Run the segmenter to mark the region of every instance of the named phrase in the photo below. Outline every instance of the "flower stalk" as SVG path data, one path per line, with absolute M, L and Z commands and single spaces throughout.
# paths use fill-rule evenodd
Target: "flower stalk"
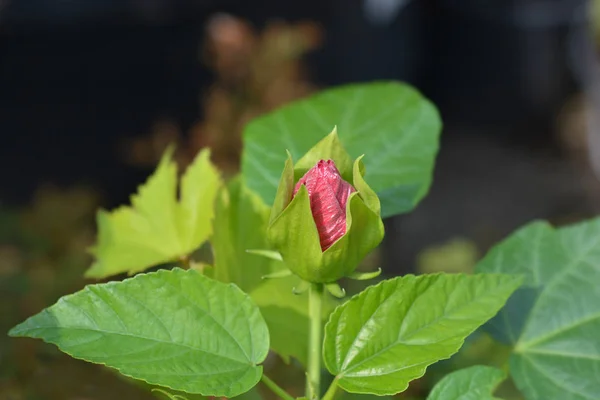
M 310 329 L 308 355 L 308 366 L 306 390 L 306 395 L 309 400 L 318 400 L 320 396 L 321 363 L 322 349 L 322 313 L 323 285 L 319 283 L 312 283 L 309 289 L 309 307 Z
M 262 377 L 261 378 L 262 381 L 265 385 L 266 386 L 273 391 L 273 393 L 280 397 L 281 399 L 286 400 L 295 400 L 293 399 L 295 398 L 290 395 L 282 388 L 276 383 L 263 373 Z

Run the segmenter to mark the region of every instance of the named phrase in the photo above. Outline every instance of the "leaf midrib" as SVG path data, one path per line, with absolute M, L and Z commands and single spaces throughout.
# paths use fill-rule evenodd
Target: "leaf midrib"
M 591 400 L 595 400 L 595 399 L 587 396 L 587 394 L 576 391 L 569 387 L 558 384 L 562 379 L 557 379 L 551 375 L 531 358 L 532 357 L 524 356 L 522 357 L 536 370 L 551 382 L 559 388 L 563 389 L 568 393 L 579 395 L 584 397 L 583 398 Z M 536 391 L 537 393 L 537 388 Z
M 535 304 L 530 313 L 526 323 L 522 331 L 523 333 L 519 339 L 523 338 L 530 328 L 533 320 L 532 316 L 534 315 L 540 306 L 541 299 L 549 294 L 552 288 L 562 281 L 563 277 L 568 274 L 574 269 L 579 266 L 600 243 L 600 236 L 599 236 L 586 248 L 560 272 L 555 275 L 552 279 L 545 287 L 543 291 L 538 297 Z M 532 346 L 543 342 L 556 335 L 574 328 L 582 324 L 585 324 L 590 317 L 588 317 L 572 322 L 570 325 L 564 326 L 554 331 L 538 337 L 530 339 L 529 341 L 519 344 L 520 340 L 517 343 L 517 348 L 523 350 Z M 600 317 L 600 313 L 597 315 L 593 315 L 592 320 Z M 558 235 L 558 230 L 552 233 Z M 564 245 L 561 239 L 561 245 Z
M 244 365 L 255 366 L 255 364 L 249 360 L 241 360 L 232 358 L 228 356 L 202 349 L 182 343 L 173 341 L 173 342 L 166 341 L 155 338 L 151 338 L 143 336 L 126 333 L 98 329 L 94 329 L 87 327 L 67 327 L 45 326 L 37 326 L 37 327 L 20 330 L 14 330 L 10 332 L 11 336 L 18 336 L 25 337 L 29 336 L 36 337 L 46 340 L 43 336 L 37 336 L 29 335 L 29 332 L 41 331 L 45 330 L 54 331 L 59 331 L 63 330 L 70 331 L 72 330 L 93 332 L 108 335 L 120 336 L 144 340 L 177 347 L 182 347 L 202 353 L 222 358 Z M 62 348 L 67 348 L 70 346 L 63 346 L 56 342 L 51 342 Z M 247 363 L 243 361 L 249 361 Z
M 163 282 L 169 285 L 186 300 L 187 300 L 189 304 L 199 311 L 202 315 L 207 317 L 214 322 L 214 324 L 221 328 L 236 344 L 248 361 L 250 361 L 250 357 L 247 351 L 243 347 L 237 338 L 232 335 L 225 327 L 222 323 L 216 320 L 215 317 L 192 301 L 183 291 L 178 291 L 178 288 L 172 283 L 168 279 L 164 279 Z M 249 318 L 246 318 L 248 329 L 248 333 L 252 335 L 252 330 L 249 324 Z M 251 354 L 253 354 L 254 348 L 253 349 L 254 344 L 251 340 Z M 237 309 L 238 314 L 243 308 L 243 306 L 242 306 Z

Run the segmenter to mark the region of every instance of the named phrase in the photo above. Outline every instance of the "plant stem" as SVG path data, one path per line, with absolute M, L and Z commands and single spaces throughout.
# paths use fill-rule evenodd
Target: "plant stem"
M 336 392 L 338 387 L 337 382 L 337 378 L 333 380 L 324 396 L 323 396 L 322 400 L 333 400 L 335 397 Z
M 282 388 L 269 378 L 263 373 L 262 378 L 261 377 L 262 382 L 278 396 L 282 399 L 287 400 L 295 400 L 293 399 L 295 398 L 290 395 Z
M 309 400 L 318 400 L 320 396 L 321 358 L 322 344 L 322 308 L 323 284 L 312 283 L 309 289 L 309 306 L 310 328 L 308 359 L 308 369 L 307 376 L 306 393 Z

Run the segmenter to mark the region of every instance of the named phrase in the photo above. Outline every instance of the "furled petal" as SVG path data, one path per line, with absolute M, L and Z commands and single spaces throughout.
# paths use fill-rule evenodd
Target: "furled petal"
M 351 193 L 355 191 L 351 184 L 343 180 L 333 160 L 320 160 L 317 164 L 306 173 L 298 182 L 295 186 L 293 196 L 297 193 L 301 185 L 305 185 L 309 195 L 312 214 L 316 224 L 319 234 L 322 251 L 326 250 L 336 241 L 346 233 L 346 204 Z

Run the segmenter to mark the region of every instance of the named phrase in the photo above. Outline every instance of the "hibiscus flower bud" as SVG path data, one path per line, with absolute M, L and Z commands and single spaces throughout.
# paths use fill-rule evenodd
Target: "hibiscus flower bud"
M 344 181 L 333 160 L 321 160 L 299 180 L 294 189 L 293 196 L 295 196 L 301 185 L 305 185 L 307 189 L 310 201 L 310 207 L 319 235 L 321 248 L 324 252 L 336 241 L 346 233 L 346 205 L 350 194 L 356 191 L 350 183 Z
M 307 282 L 332 283 L 345 276 L 350 276 L 364 257 L 380 243 L 384 234 L 383 223 L 380 216 L 380 204 L 377 196 L 364 180 L 365 169 L 360 158 L 353 162 L 342 146 L 335 131 L 319 142 L 294 165 L 289 153 L 273 205 L 267 233 L 271 246 L 278 252 L 289 270 Z

